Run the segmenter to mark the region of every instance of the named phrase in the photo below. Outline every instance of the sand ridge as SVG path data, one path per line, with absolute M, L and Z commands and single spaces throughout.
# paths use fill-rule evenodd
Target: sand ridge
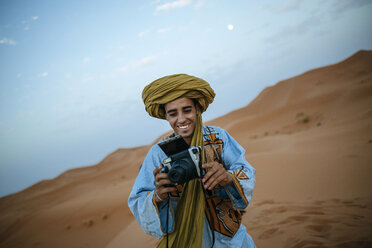
M 207 123 L 225 128 L 246 150 L 246 158 L 257 170 L 256 186 L 253 198 L 243 217 L 243 222 L 258 247 L 372 247 L 372 148 L 372 51 L 359 51 L 348 59 L 336 64 L 312 70 L 295 77 L 285 80 L 265 89 L 248 105 Z M 20 192 L 0 199 L 0 247 L 154 247 L 157 241 L 143 232 L 131 214 L 127 205 L 127 199 L 140 166 L 150 146 L 145 146 L 127 149 L 119 149 L 109 155 L 96 165 L 70 170 L 53 179 L 40 182 Z

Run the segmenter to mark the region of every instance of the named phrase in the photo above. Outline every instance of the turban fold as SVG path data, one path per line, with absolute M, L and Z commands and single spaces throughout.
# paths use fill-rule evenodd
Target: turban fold
M 167 103 L 182 97 L 193 99 L 197 101 L 202 113 L 208 108 L 209 104 L 213 102 L 215 95 L 213 90 L 208 83 L 202 79 L 185 74 L 174 74 L 157 79 L 145 87 L 142 93 L 142 97 L 146 110 L 150 116 L 165 120 L 165 114 L 163 106 Z

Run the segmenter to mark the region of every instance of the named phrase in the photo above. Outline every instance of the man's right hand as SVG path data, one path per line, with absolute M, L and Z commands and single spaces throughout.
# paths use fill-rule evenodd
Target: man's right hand
M 158 204 L 159 203 L 168 199 L 168 193 L 175 193 L 177 190 L 174 183 L 169 180 L 168 178 L 168 174 L 166 173 L 160 173 L 160 172 L 163 168 L 161 164 L 159 167 L 155 168 L 153 172 L 154 176 L 155 190 L 154 192 L 155 196 L 155 200 Z M 167 186 L 169 185 L 173 185 L 171 187 Z

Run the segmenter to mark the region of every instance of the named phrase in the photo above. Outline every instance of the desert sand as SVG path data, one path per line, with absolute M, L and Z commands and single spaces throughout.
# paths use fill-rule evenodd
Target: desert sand
M 224 127 L 246 150 L 246 159 L 257 169 L 256 186 L 253 198 L 242 221 L 258 247 L 372 247 L 372 51 L 360 51 L 349 58 L 337 64 L 315 69 L 276 84 L 263 90 L 249 105 L 207 123 Z M 70 170 L 51 180 L 44 180 L 20 192 L 0 198 L 0 247 L 59 247 L 96 248 L 137 247 L 154 247 L 158 241 L 143 232 L 132 215 L 127 205 L 127 199 L 142 161 L 151 145 L 127 149 L 119 149 L 109 155 L 96 165 Z

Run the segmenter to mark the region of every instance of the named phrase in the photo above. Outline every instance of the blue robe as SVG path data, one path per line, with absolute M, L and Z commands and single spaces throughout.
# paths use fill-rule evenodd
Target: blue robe
M 159 239 L 165 235 L 166 229 L 167 208 L 168 210 L 168 233 L 174 232 L 174 215 L 177 204 L 175 200 L 170 201 L 170 205 L 168 209 L 165 201 L 157 205 L 154 200 L 154 181 L 153 170 L 161 164 L 161 161 L 167 157 L 156 143 L 149 151 L 141 167 L 128 200 L 128 205 L 139 224 L 146 233 Z M 235 209 L 241 210 L 246 208 L 251 199 L 255 183 L 255 169 L 245 160 L 245 150 L 224 130 L 218 127 L 203 127 L 205 146 L 215 140 L 220 141 L 215 143 L 222 144 L 221 158 L 226 169 L 233 179 L 233 185 L 224 187 L 217 193 L 219 197 L 223 198 L 230 199 Z M 254 242 L 247 232 L 244 225 L 241 223 L 233 237 L 229 237 L 221 233 L 214 231 L 215 241 L 214 247 L 255 247 Z M 213 240 L 211 230 L 206 217 L 204 217 L 203 240 L 202 247 L 211 247 Z

